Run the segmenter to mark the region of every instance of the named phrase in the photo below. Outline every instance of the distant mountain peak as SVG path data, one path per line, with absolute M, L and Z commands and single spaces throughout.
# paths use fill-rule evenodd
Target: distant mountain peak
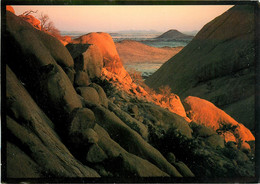
M 171 29 L 161 35 L 156 38 L 159 39 L 170 39 L 168 40 L 175 39 L 190 39 L 194 37 L 189 35 L 184 34 L 179 31 L 175 29 Z

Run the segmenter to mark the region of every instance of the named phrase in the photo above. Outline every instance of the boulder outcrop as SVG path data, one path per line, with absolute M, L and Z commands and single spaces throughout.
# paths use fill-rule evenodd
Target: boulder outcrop
M 41 30 L 41 24 L 40 20 L 39 20 L 33 16 L 31 15 L 21 15 L 18 17 L 20 17 L 31 24 L 33 26 L 37 29 Z
M 118 75 L 123 79 L 127 80 L 131 80 L 130 76 L 129 75 L 125 70 L 123 66 L 117 51 L 114 43 L 111 36 L 109 34 L 100 32 L 98 33 L 90 33 L 86 35 L 84 35 L 72 41 L 72 43 L 80 44 L 92 44 L 97 46 L 100 50 L 103 56 L 103 60 L 104 66 L 107 70 L 114 73 Z
M 60 140 L 60 138 L 54 130 L 53 123 L 37 105 L 7 65 L 6 75 L 7 73 L 7 91 L 6 95 L 8 112 L 7 121 L 8 140 L 20 148 L 21 150 L 27 154 L 25 155 L 16 148 L 8 150 L 8 154 L 18 154 L 29 161 L 28 165 L 17 173 L 16 178 L 20 176 L 19 172 L 27 172 L 25 176 L 32 177 L 37 177 L 41 176 L 48 177 L 54 176 L 65 177 L 98 177 L 99 175 L 96 171 L 86 166 L 82 165 L 79 161 L 75 159 L 66 147 Z M 9 159 L 18 159 L 14 161 L 18 163 L 21 158 L 17 156 Z M 10 169 L 8 175 L 9 177 L 14 176 L 11 169 Z M 9 167 L 15 170 L 18 168 L 11 164 L 10 163 Z
M 218 108 L 213 104 L 210 102 L 200 98 L 196 97 L 189 96 L 184 100 L 184 104 L 188 117 L 194 122 L 205 126 L 211 128 L 216 131 L 220 134 L 224 134 L 223 137 L 225 137 L 225 142 L 233 141 L 233 138 L 229 136 L 225 136 L 224 132 L 229 132 L 233 134 L 236 138 L 236 142 L 239 143 L 239 141 L 245 142 L 246 141 L 253 141 L 256 139 L 255 138 L 248 128 L 247 129 L 244 125 L 239 123 L 236 121 L 222 110 Z M 228 139 L 231 138 L 231 140 Z
M 8 11 L 14 14 L 15 14 L 15 12 L 12 6 L 8 5 L 6 7 L 6 11 Z

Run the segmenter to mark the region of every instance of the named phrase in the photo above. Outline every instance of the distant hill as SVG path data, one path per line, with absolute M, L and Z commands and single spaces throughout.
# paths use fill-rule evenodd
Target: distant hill
M 116 42 L 115 44 L 119 55 L 123 62 L 123 63 L 127 64 L 132 63 L 163 63 L 170 59 L 173 56 L 179 52 L 183 47 L 178 47 L 174 48 L 168 47 L 158 48 L 146 45 L 142 43 L 136 41 L 130 40 L 123 40 L 125 41 Z
M 223 14 L 205 25 L 188 45 L 180 52 L 164 64 L 152 75 L 145 81 L 150 87 L 157 88 L 163 85 L 169 85 L 173 92 L 184 98 L 188 96 L 196 96 L 210 101 L 235 118 L 238 122 L 242 123 L 252 130 L 254 130 L 255 116 L 254 112 L 255 110 L 254 102 L 255 96 L 255 29 L 254 6 L 248 5 L 242 5 L 233 7 Z M 175 30 L 175 35 L 179 35 Z
M 192 39 L 193 37 L 194 36 L 187 35 L 182 33 L 177 30 L 173 29 L 170 30 L 155 38 L 158 39 L 165 39 L 169 40 L 188 39 Z

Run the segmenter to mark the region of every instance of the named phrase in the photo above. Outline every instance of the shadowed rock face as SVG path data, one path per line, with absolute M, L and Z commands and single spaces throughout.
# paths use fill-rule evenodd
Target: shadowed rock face
M 49 177 L 53 176 L 66 177 L 98 177 L 99 175 L 94 170 L 83 165 L 73 157 L 69 151 L 60 140 L 60 138 L 53 129 L 54 125 L 41 109 L 40 109 L 8 66 L 7 67 L 6 73 L 7 75 L 7 89 L 6 93 L 8 114 L 7 119 L 7 128 L 8 134 L 7 139 L 21 149 L 19 149 L 12 145 L 8 146 L 7 154 L 14 156 L 12 157 L 8 157 L 8 172 L 6 176 L 18 178 L 23 172 L 28 178 L 35 177 Z M 24 166 L 19 169 L 14 165 L 15 160 L 21 162 L 21 163 L 26 162 Z M 20 170 L 15 173 L 11 170 L 16 170 Z
M 95 45 L 83 44 L 69 44 L 65 46 L 69 51 L 73 58 L 75 62 L 75 66 L 76 72 L 81 71 L 86 72 L 91 79 L 96 77 L 100 77 L 101 75 L 101 71 L 103 67 L 103 57 L 101 53 L 99 48 Z
M 180 52 L 168 61 L 156 72 L 145 81 L 147 85 L 154 88 L 158 88 L 162 85 L 169 85 L 173 91 L 183 98 L 190 95 L 199 97 L 210 101 L 224 110 L 237 120 L 252 130 L 254 129 L 254 118 L 255 70 L 254 72 L 255 64 L 255 31 L 254 6 L 248 5 L 242 5 L 240 6 L 235 6 L 220 16 L 216 18 L 204 26 L 189 44 Z
M 45 109 L 51 115 L 52 110 L 59 114 L 65 114 L 68 116 L 73 109 L 81 107 L 81 104 L 74 89 L 70 80 L 64 71 L 73 71 L 74 62 L 68 50 L 55 38 L 34 28 L 28 23 L 20 18 L 9 12 L 7 12 L 6 17 L 7 21 L 6 25 L 7 31 L 6 39 L 10 41 L 6 46 L 6 50 L 9 57 L 8 64 L 18 77 L 25 84 L 27 88 L 43 109 Z M 54 119 L 61 117 L 61 116 L 54 115 Z M 19 63 L 20 60 L 23 64 Z

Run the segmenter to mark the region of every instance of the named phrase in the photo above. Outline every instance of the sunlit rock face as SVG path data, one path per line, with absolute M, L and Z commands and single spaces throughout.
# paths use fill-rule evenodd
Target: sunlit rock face
M 209 127 L 213 129 L 219 133 L 224 137 L 226 142 L 236 140 L 236 142 L 243 141 L 241 142 L 249 141 L 253 141 L 256 139 L 255 138 L 251 132 L 244 125 L 239 123 L 236 121 L 230 116 L 210 102 L 200 98 L 196 97 L 188 96 L 184 101 L 184 105 L 188 116 L 193 122 L 204 125 L 204 126 Z
M 37 29 L 41 30 L 41 21 L 36 18 L 32 15 L 21 15 L 18 17 L 20 17 L 31 24 L 32 25 Z
M 77 39 L 73 40 L 73 43 L 89 44 L 93 44 L 99 47 L 100 50 L 103 56 L 104 68 L 105 68 L 109 71 L 114 73 L 121 77 L 122 79 L 125 78 L 129 80 L 130 76 L 129 75 L 124 68 L 121 61 L 117 51 L 114 43 L 111 36 L 107 33 L 103 33 L 98 32 L 100 33 L 91 33 L 82 36 Z
M 6 7 L 6 11 L 8 11 L 14 14 L 15 14 L 15 12 L 12 6 L 8 5 Z

